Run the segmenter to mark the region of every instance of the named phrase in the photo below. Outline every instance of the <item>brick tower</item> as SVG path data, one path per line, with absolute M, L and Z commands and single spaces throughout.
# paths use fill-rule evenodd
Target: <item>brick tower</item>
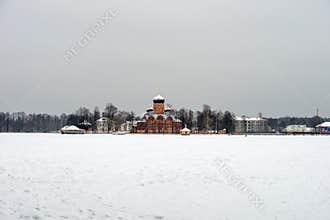
M 165 106 L 165 99 L 161 96 L 159 95 L 153 98 L 153 104 L 154 114 L 164 114 Z

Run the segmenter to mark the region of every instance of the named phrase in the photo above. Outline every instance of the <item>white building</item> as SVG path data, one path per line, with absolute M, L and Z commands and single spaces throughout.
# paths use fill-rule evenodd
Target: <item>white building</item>
M 315 131 L 315 129 L 313 128 L 307 127 L 307 125 L 290 125 L 286 127 L 283 131 L 286 133 L 314 133 Z
M 134 122 L 130 121 L 126 121 L 126 122 L 121 124 L 120 128 L 120 132 L 121 131 L 131 132 L 132 131 Z
M 97 133 L 101 133 L 99 134 L 105 133 L 109 133 L 108 128 L 109 128 L 108 125 L 108 118 L 104 117 L 101 118 L 96 121 Z
M 266 133 L 270 131 L 270 126 L 269 128 L 267 119 L 262 118 L 262 115 L 260 114 L 256 117 L 250 117 L 244 116 L 240 117 L 236 117 L 234 121 L 235 125 L 235 133 Z

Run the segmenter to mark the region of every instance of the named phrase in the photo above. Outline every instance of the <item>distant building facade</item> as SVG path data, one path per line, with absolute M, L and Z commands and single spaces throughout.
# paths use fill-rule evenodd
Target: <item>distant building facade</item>
M 235 127 L 235 133 L 241 134 L 242 133 L 265 133 L 270 132 L 270 127 L 269 127 L 267 119 L 264 119 L 260 113 L 257 117 L 250 117 L 244 116 L 240 117 L 236 117 L 234 121 Z
M 159 95 L 153 98 L 153 107 L 146 110 L 143 116 L 142 120 L 138 121 L 133 127 L 133 132 L 136 133 L 161 134 L 159 133 L 168 134 L 179 134 L 182 127 L 182 122 L 178 119 L 175 118 L 172 114 L 172 110 L 169 108 L 165 108 L 165 99 Z

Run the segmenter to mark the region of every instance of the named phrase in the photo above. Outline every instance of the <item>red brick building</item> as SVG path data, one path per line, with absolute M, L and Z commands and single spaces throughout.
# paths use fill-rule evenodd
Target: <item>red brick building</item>
M 165 99 L 159 95 L 153 98 L 153 107 L 148 109 L 143 116 L 142 120 L 137 122 L 133 129 L 133 133 L 146 133 L 155 134 L 159 133 L 166 134 L 179 133 L 182 128 L 182 122 L 178 119 L 175 118 L 172 114 L 172 110 L 168 108 L 165 108 Z

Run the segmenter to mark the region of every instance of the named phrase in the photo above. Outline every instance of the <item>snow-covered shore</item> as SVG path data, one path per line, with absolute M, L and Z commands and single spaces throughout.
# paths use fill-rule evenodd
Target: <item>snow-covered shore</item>
M 37 134 L 0 134 L 0 220 L 25 219 L 125 219 L 214 220 L 241 220 L 258 219 L 263 220 L 330 219 L 330 196 L 330 136 L 210 136 L 194 135 L 190 136 L 168 135 L 81 135 Z M 262 203 L 262 208 L 256 205 L 254 200 L 250 197 L 251 193 L 257 196 Z M 249 188 L 250 194 L 243 190 Z M 221 168 L 216 161 L 221 161 Z

